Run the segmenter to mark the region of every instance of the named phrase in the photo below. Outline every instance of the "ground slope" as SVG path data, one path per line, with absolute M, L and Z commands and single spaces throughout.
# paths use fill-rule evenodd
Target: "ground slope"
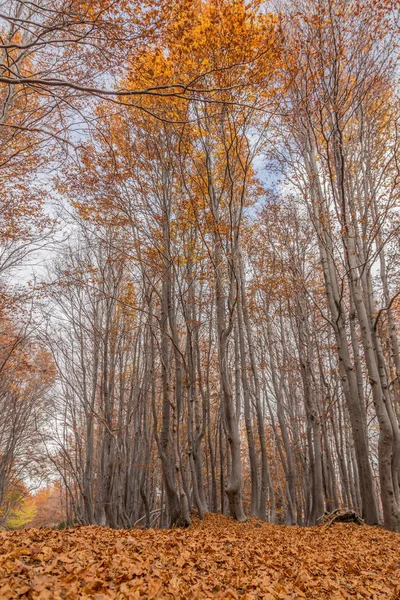
M 251 521 L 242 525 L 222 516 L 208 515 L 204 522 L 196 522 L 190 529 L 117 531 L 99 527 L 84 527 L 60 531 L 41 528 L 15 532 L 0 532 L 0 599 L 5 600 L 13 598 L 50 600 L 83 598 L 108 599 L 165 598 L 184 599 L 231 598 L 250 599 L 256 598 L 275 599 L 311 598 L 335 600 L 360 598 L 393 600 L 400 599 L 400 535 L 376 528 L 346 524 L 313 528 L 283 527 Z

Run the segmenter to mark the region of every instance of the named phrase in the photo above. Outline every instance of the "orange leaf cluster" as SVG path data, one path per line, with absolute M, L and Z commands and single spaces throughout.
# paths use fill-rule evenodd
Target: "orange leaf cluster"
M 338 600 L 363 598 L 393 600 L 400 598 L 400 535 L 381 529 L 350 524 L 338 524 L 329 528 L 323 526 L 314 528 L 284 527 L 251 520 L 247 523 L 237 523 L 223 516 L 207 515 L 205 521 L 196 521 L 189 529 L 161 530 L 115 530 L 92 526 L 61 531 L 42 528 L 0 533 L 0 597 L 4 600 L 16 598 L 53 600 L 83 598 L 104 599 L 168 598 L 179 599 L 248 599 L 283 600 L 307 598 Z

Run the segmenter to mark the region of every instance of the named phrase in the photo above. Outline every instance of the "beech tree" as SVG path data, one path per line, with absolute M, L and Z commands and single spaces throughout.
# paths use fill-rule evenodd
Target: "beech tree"
M 394 413 L 394 398 L 388 382 L 388 367 L 383 353 L 376 312 L 378 306 L 372 272 L 378 259 L 384 279 L 385 249 L 393 233 L 384 226 L 395 206 L 398 183 L 396 117 L 392 85 L 394 49 L 390 35 L 392 14 L 390 8 L 366 3 L 357 10 L 352 2 L 338 3 L 330 0 L 321 4 L 307 3 L 290 22 L 287 33 L 296 41 L 298 65 L 293 66 L 294 77 L 289 87 L 290 114 L 288 122 L 295 141 L 302 175 L 296 175 L 296 182 L 305 198 L 317 234 L 331 321 L 335 332 L 342 383 L 352 424 L 364 514 L 368 522 L 376 524 L 378 516 L 368 450 L 364 398 L 359 346 L 360 341 L 380 431 L 379 450 L 381 494 L 385 526 L 399 530 L 398 481 L 398 423 Z M 352 334 L 349 340 L 349 320 Z

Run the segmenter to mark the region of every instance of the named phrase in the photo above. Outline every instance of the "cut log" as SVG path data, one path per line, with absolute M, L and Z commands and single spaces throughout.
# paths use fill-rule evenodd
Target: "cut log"
M 326 513 L 319 519 L 324 526 L 328 527 L 338 522 L 352 523 L 356 523 L 358 525 L 363 525 L 364 521 L 358 513 L 353 510 L 345 509 L 337 509 L 330 513 Z

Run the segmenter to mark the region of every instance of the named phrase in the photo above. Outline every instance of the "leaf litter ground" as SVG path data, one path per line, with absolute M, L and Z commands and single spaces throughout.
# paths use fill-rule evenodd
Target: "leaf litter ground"
M 323 526 L 311 528 L 287 527 L 262 523 L 254 520 L 241 524 L 222 516 L 208 515 L 203 522 L 197 521 L 188 529 L 161 530 L 114 530 L 94 526 L 73 528 L 61 531 L 43 528 L 0 533 L 0 600 L 14 599 L 71 600 L 78 598 L 110 599 L 195 599 L 248 599 L 283 600 L 308 598 L 336 600 L 343 599 L 371 599 L 400 600 L 400 535 L 376 528 L 351 524 L 337 524 L 328 528 Z

